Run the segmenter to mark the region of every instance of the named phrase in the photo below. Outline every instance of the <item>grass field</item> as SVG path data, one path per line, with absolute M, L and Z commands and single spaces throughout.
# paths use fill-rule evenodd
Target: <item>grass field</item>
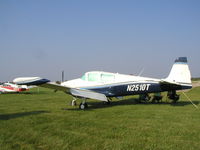
M 21 149 L 26 150 L 32 150 L 36 149 L 41 150 L 57 150 L 78 149 L 82 150 L 99 149 L 99 150 L 106 149 L 117 149 L 160 150 L 187 150 L 192 149 L 196 150 L 200 148 L 200 109 L 196 109 L 184 96 L 181 96 L 181 100 L 176 104 L 171 104 L 167 101 L 163 100 L 163 103 L 157 104 L 136 104 L 133 100 L 137 97 L 125 97 L 125 100 L 114 100 L 111 105 L 106 106 L 97 101 L 88 101 L 89 109 L 84 111 L 80 110 L 76 107 L 68 106 L 72 98 L 61 92 L 54 93 L 52 90 L 41 88 L 39 90 L 36 88 L 22 94 L 0 94 L 0 149 L 3 150 Z M 200 88 L 195 88 L 190 91 L 187 94 L 193 101 L 196 105 L 200 107 Z

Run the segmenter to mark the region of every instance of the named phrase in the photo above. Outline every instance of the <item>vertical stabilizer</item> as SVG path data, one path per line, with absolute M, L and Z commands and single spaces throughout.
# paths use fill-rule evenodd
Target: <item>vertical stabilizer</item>
M 173 65 L 169 75 L 165 80 L 166 81 L 170 82 L 174 82 L 182 84 L 191 84 L 191 75 L 187 62 L 187 57 L 178 57 L 180 58 L 176 59 L 174 65 Z

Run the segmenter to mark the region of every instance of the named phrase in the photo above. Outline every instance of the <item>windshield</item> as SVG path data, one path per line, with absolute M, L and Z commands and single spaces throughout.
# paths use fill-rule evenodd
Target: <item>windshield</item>
M 85 74 L 80 78 L 85 81 L 86 79 L 86 75 Z

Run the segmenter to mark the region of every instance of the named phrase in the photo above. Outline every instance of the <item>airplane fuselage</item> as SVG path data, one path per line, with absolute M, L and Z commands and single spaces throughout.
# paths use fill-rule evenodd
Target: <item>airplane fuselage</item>
M 160 84 L 161 80 L 160 79 L 148 78 L 130 75 L 126 75 L 122 74 L 105 72 L 95 71 L 91 71 L 93 72 L 88 72 L 81 78 L 68 81 L 62 83 L 61 85 L 73 88 L 83 89 L 90 90 L 96 92 L 101 93 L 108 97 L 124 96 L 129 95 L 135 95 L 147 93 L 154 93 L 167 91 L 171 90 L 175 90 L 190 89 L 192 85 L 184 85 L 176 86 L 164 84 Z

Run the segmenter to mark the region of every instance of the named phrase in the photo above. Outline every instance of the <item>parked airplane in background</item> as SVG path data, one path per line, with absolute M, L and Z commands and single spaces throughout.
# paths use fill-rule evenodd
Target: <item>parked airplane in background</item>
M 6 83 L 2 83 L 0 86 L 0 94 L 3 93 L 7 93 L 14 92 L 12 93 L 16 92 L 20 92 L 29 90 L 30 89 L 26 86 L 28 85 L 19 85 L 8 82 Z
M 83 109 L 87 108 L 86 98 L 93 99 L 103 101 L 108 103 L 110 102 L 110 98 L 115 97 L 131 95 L 142 95 L 144 100 L 149 100 L 148 93 L 158 93 L 168 91 L 168 97 L 175 102 L 179 99 L 179 95 L 175 94 L 177 90 L 189 89 L 192 88 L 191 81 L 191 76 L 186 57 L 179 57 L 175 62 L 168 77 L 164 79 L 157 79 L 137 76 L 114 73 L 95 71 L 85 73 L 81 78 L 76 79 L 64 82 L 60 84 L 60 85 L 49 81 L 48 79 L 44 79 L 39 77 L 30 77 L 16 78 L 13 82 L 20 85 L 22 84 L 29 85 L 35 85 L 48 88 L 59 90 L 71 95 L 75 98 L 76 97 L 81 97 L 82 101 L 80 104 L 79 109 Z M 75 104 L 76 99 L 72 100 L 72 104 Z M 158 98 L 158 102 L 159 101 L 162 97 Z

